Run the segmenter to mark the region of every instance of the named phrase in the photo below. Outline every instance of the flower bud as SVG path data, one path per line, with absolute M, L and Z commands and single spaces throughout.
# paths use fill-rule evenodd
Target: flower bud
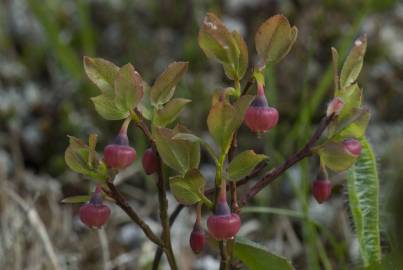
M 358 157 L 361 153 L 361 144 L 358 140 L 354 139 L 347 139 L 343 141 L 344 148 L 346 152 L 355 157 Z
M 258 94 L 246 112 L 244 121 L 250 130 L 257 133 L 263 133 L 273 128 L 277 125 L 279 117 L 278 111 L 274 108 L 268 106 L 267 100 L 264 94 L 263 86 L 258 85 Z
M 318 179 L 313 182 L 313 195 L 317 202 L 321 204 L 322 203 L 330 198 L 332 189 L 332 185 L 330 181 L 327 179 Z
M 109 207 L 103 204 L 102 199 L 101 188 L 97 187 L 91 198 L 89 202 L 85 204 L 80 207 L 79 212 L 80 220 L 90 228 L 98 229 L 104 225 L 107 221 L 110 215 L 111 211 Z
M 220 194 L 217 202 L 215 211 L 214 215 L 209 216 L 207 222 L 207 226 L 210 234 L 217 240 L 233 239 L 238 232 L 240 228 L 241 222 L 239 215 L 235 213 L 231 213 L 231 211 L 226 200 L 226 187 L 224 181 L 222 182 L 224 183 L 221 187 Z
M 142 158 L 142 162 L 143 168 L 146 174 L 149 175 L 154 173 L 158 171 L 160 164 L 159 160 L 152 148 L 148 148 L 144 153 Z
M 195 254 L 198 254 L 203 251 L 206 241 L 205 233 L 203 229 L 198 221 L 196 221 L 194 225 L 193 229 L 191 233 L 189 241 L 191 248 Z
M 340 115 L 339 114 L 343 108 L 344 107 L 344 103 L 342 99 L 338 97 L 335 97 L 328 105 L 326 114 L 328 117 L 333 114 L 338 115 Z
M 135 149 L 129 146 L 127 134 L 122 132 L 120 132 L 112 144 L 107 145 L 104 149 L 104 160 L 106 164 L 109 168 L 116 169 L 123 169 L 127 167 L 133 163 L 136 158 L 136 153 Z

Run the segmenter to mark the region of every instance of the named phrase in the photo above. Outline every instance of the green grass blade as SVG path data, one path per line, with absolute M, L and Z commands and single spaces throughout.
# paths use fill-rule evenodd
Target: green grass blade
M 356 232 L 359 242 L 362 259 L 365 267 L 381 261 L 380 231 L 379 226 L 379 181 L 375 156 L 371 146 L 365 138 L 361 139 L 362 148 L 362 152 L 356 163 L 348 170 L 347 181 L 349 202 L 354 222 Z

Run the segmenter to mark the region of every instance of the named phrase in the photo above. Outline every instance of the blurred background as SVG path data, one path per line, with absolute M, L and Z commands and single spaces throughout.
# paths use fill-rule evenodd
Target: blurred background
M 403 202 L 401 180 L 403 173 L 403 2 L 394 0 L 313 0 L 206 0 L 1 0 L 0 5 L 0 269 L 150 269 L 155 248 L 118 208 L 113 208 L 112 217 L 104 229 L 97 231 L 85 229 L 77 217 L 78 205 L 67 205 L 59 203 L 63 197 L 88 193 L 93 187 L 92 183 L 69 170 L 64 161 L 64 151 L 68 143 L 67 134 L 86 139 L 90 133 L 98 133 L 99 150 L 114 137 L 120 126 L 119 121 L 104 121 L 95 111 L 89 98 L 99 93 L 85 76 L 81 59 L 85 55 L 105 58 L 121 66 L 131 61 L 146 82 L 151 83 L 170 62 L 177 60 L 190 61 L 189 71 L 177 90 L 176 95 L 194 100 L 182 114 L 181 121 L 197 134 L 209 140 L 205 121 L 210 105 L 210 95 L 215 89 L 229 85 L 220 66 L 207 59 L 197 44 L 198 28 L 206 12 L 211 11 L 219 15 L 230 29 L 238 29 L 246 39 L 252 60 L 254 53 L 254 32 L 264 20 L 277 13 L 283 13 L 299 30 L 299 36 L 290 54 L 266 74 L 269 102 L 279 109 L 281 118 L 279 126 L 258 140 L 244 126 L 240 132 L 240 150 L 253 148 L 270 156 L 270 166 L 275 166 L 304 143 L 323 114 L 332 91 L 331 46 L 336 47 L 343 59 L 355 38 L 364 33 L 368 34 L 368 48 L 364 66 L 359 81 L 364 90 L 365 101 L 372 113 L 368 136 L 378 156 L 381 182 L 381 223 L 384 254 L 390 254 L 398 245 L 400 239 L 395 229 L 403 223 L 398 213 Z M 253 200 L 244 213 L 241 234 L 259 242 L 273 252 L 289 258 L 297 269 L 359 269 L 359 248 L 354 233 L 344 187 L 344 174 L 333 175 L 334 195 L 328 203 L 319 206 L 310 196 L 310 184 L 316 173 L 317 159 L 301 162 Z M 120 188 L 137 210 L 155 230 L 159 230 L 154 178 L 144 176 L 139 160 L 119 177 Z M 186 209 L 180 215 L 172 229 L 176 253 L 182 269 L 218 269 L 217 253 L 210 248 L 200 256 L 193 255 L 188 246 L 188 239 L 194 220 L 193 209 Z M 139 130 L 130 130 L 130 138 L 140 157 L 147 145 Z M 203 174 L 208 178 L 215 176 L 212 163 L 204 153 L 201 166 Z M 170 196 L 170 212 L 177 205 Z

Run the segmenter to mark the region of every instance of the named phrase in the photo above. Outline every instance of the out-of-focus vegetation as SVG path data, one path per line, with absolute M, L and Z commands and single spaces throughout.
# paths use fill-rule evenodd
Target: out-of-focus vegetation
M 194 100 L 182 115 L 182 121 L 198 135 L 204 136 L 211 92 L 227 84 L 221 67 L 206 59 L 197 42 L 199 25 L 207 10 L 219 14 L 230 28 L 241 30 L 249 46 L 253 48 L 253 34 L 260 23 L 275 13 L 284 13 L 299 30 L 299 36 L 289 56 L 266 74 L 269 100 L 280 110 L 280 124 L 258 141 L 245 127 L 241 129 L 239 142 L 241 149 L 253 148 L 270 156 L 271 165 L 277 164 L 304 143 L 326 107 L 324 103 L 331 96 L 332 78 L 330 46 L 337 47 L 342 57 L 346 55 L 355 37 L 365 32 L 368 36 L 368 49 L 363 70 L 359 79 L 372 114 L 368 135 L 380 160 L 382 243 L 389 262 L 398 249 L 401 236 L 395 233 L 403 222 L 399 214 L 403 191 L 402 177 L 403 125 L 403 4 L 393 0 L 378 1 L 358 0 L 289 1 L 241 0 L 204 1 L 170 0 L 152 1 L 96 0 L 3 0 L 0 4 L 0 269 L 111 269 L 147 269 L 153 257 L 154 246 L 146 241 L 140 232 L 119 209 L 113 209 L 113 217 L 104 230 L 97 232 L 86 230 L 77 219 L 77 208 L 59 204 L 61 198 L 75 194 L 87 194 L 90 182 L 67 170 L 63 157 L 68 141 L 66 134 L 84 137 L 93 132 L 98 133 L 100 145 L 108 142 L 118 130 L 119 123 L 103 121 L 96 113 L 89 98 L 97 92 L 83 74 L 82 55 L 103 57 L 121 65 L 131 61 L 147 81 L 153 81 L 167 64 L 175 60 L 190 61 L 189 70 L 176 95 Z M 316 167 L 305 160 L 255 199 L 255 205 L 244 210 L 245 221 L 241 233 L 257 240 L 275 253 L 291 258 L 296 269 L 356 269 L 359 264 L 359 252 L 344 191 L 345 175 L 331 175 L 336 186 L 333 199 L 320 207 L 311 199 L 310 186 Z M 144 175 L 137 163 L 120 178 L 121 188 L 151 225 L 157 217 L 153 179 Z M 177 252 L 183 270 L 195 265 L 196 269 L 215 269 L 218 262 L 211 255 L 193 256 L 188 247 L 188 236 L 193 219 L 183 212 L 172 230 Z M 140 132 L 131 130 L 131 140 L 141 155 L 147 146 Z M 210 162 L 205 156 L 202 167 L 204 175 L 214 177 Z

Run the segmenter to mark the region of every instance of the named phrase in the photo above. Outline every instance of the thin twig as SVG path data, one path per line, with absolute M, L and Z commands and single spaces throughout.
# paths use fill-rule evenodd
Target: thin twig
M 139 216 L 134 209 L 130 206 L 125 198 L 117 189 L 115 185 L 114 185 L 112 181 L 107 181 L 107 185 L 109 189 L 108 195 L 113 198 L 118 206 L 141 228 L 147 237 L 149 239 L 154 243 L 159 246 L 163 247 L 163 242 Z
M 166 193 L 167 184 L 162 171 L 162 162 L 160 161 L 160 165 L 157 173 L 158 175 L 158 182 L 157 184 L 159 197 L 160 218 L 162 226 L 162 237 L 164 244 L 164 250 L 169 264 L 172 270 L 176 270 L 177 266 L 175 258 L 172 247 L 170 232 L 170 227 L 168 213 L 168 203 Z
M 302 157 L 304 158 L 310 155 L 311 148 L 313 147 L 327 127 L 334 119 L 334 115 L 323 118 L 320 124 L 317 129 L 308 142 L 307 145 L 309 145 L 309 155 Z M 290 159 L 293 159 L 299 153 L 304 150 L 306 146 L 299 151 L 295 154 L 291 156 L 280 165 L 277 167 L 271 170 L 268 174 L 263 177 L 261 181 L 266 179 L 270 177 L 271 182 L 283 172 L 279 173 L 281 168 L 285 169 L 285 164 L 287 164 L 288 168 L 303 159 L 295 160 L 291 165 Z M 262 172 L 266 165 L 263 161 L 250 175 L 236 182 L 238 187 L 247 184 L 250 180 L 254 178 Z M 183 208 L 183 205 L 178 205 L 174 212 L 172 213 L 170 218 L 173 223 Z M 213 194 L 216 188 L 212 188 L 205 191 L 206 196 Z M 241 205 L 241 207 L 244 206 L 246 202 Z
M 160 247 L 158 247 L 155 253 L 153 263 L 152 270 L 158 270 L 159 265 L 163 252 L 162 248 Z M 181 204 L 178 204 L 175 209 L 171 214 L 169 220 L 169 225 L 172 227 L 176 219 L 182 210 L 185 206 Z
M 162 163 L 160 159 L 160 166 L 157 172 L 158 178 L 158 184 L 157 182 L 159 205 L 160 215 L 160 219 L 162 227 L 162 244 L 156 251 L 153 264 L 153 269 L 158 269 L 159 262 L 162 254 L 162 249 L 165 253 L 171 269 L 176 270 L 177 266 L 175 258 L 173 251 L 171 240 L 170 227 L 170 222 L 168 214 L 168 203 L 166 195 L 167 184 L 162 171 Z M 141 118 L 140 120 L 135 122 L 136 126 L 140 128 L 149 141 L 154 152 L 158 153 L 156 146 L 151 133 L 147 126 Z M 137 110 L 136 113 L 137 115 L 141 115 Z
M 226 248 L 226 241 L 221 241 L 219 242 L 220 256 L 221 257 L 220 264 L 220 270 L 228 270 L 229 268 L 229 259 Z
M 292 166 L 308 156 L 312 155 L 312 149 L 330 123 L 331 123 L 334 118 L 334 114 L 323 118 L 317 129 L 310 139 L 303 148 L 291 156 L 280 165 L 266 175 L 253 186 L 242 198 L 241 203 L 241 207 L 243 206 L 260 191 L 273 181 L 279 176 Z

